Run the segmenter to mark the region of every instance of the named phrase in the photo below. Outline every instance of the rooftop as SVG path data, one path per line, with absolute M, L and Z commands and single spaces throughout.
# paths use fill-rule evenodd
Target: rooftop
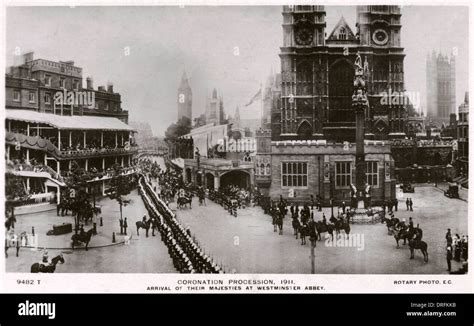
M 5 118 L 7 119 L 33 123 L 38 123 L 47 124 L 58 129 L 69 130 L 95 130 L 128 131 L 135 131 L 134 129 L 117 118 L 109 117 L 85 116 L 62 116 L 49 113 L 44 113 L 28 110 L 16 110 L 6 109 Z

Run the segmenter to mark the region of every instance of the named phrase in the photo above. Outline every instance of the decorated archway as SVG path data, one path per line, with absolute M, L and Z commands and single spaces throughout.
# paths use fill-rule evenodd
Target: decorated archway
M 206 173 L 205 176 L 205 184 L 207 189 L 214 189 L 214 175 L 211 173 Z
M 240 170 L 233 170 L 235 171 L 230 171 L 226 173 L 221 176 L 221 181 L 220 183 L 222 187 L 228 186 L 229 185 L 233 185 L 237 186 L 241 188 L 246 188 L 250 187 L 251 183 L 250 182 L 250 175 L 248 172 Z

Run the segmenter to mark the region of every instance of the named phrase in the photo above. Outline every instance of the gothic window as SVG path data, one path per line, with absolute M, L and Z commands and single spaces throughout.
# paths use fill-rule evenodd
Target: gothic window
M 347 33 L 345 28 L 343 27 L 341 27 L 339 31 L 339 40 L 346 40 L 347 38 Z
M 307 121 L 303 121 L 300 125 L 298 129 L 297 133 L 300 139 L 311 139 L 312 135 L 312 127 Z
M 270 175 L 271 174 L 270 171 L 270 164 L 267 164 L 265 168 L 265 173 L 266 175 Z
M 329 73 L 329 122 L 353 122 L 355 118 L 354 113 L 351 106 L 353 89 L 354 71 L 352 64 L 345 60 L 341 60 L 331 67 Z

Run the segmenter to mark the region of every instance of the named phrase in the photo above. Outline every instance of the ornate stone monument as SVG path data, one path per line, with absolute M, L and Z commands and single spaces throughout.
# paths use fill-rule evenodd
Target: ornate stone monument
M 354 87 L 354 92 L 352 98 L 352 107 L 355 111 L 356 123 L 356 161 L 355 165 L 356 173 L 356 185 L 351 185 L 352 191 L 351 193 L 353 202 L 352 218 L 352 222 L 357 223 L 372 223 L 378 221 L 377 212 L 381 210 L 371 208 L 371 187 L 366 182 L 366 167 L 364 147 L 365 129 L 365 116 L 369 106 L 369 102 L 366 93 L 366 84 L 364 78 L 364 70 L 368 70 L 362 67 L 362 62 L 359 52 L 354 63 L 355 68 Z

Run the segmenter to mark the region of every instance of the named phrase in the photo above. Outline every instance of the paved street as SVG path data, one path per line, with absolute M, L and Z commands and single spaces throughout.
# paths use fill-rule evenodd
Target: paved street
M 128 218 L 128 234 L 133 234 L 129 245 L 120 244 L 112 245 L 112 232 L 116 232 L 117 244 L 123 240 L 123 236 L 119 236 L 120 230 L 118 221 L 119 215 L 119 207 L 117 203 L 107 198 L 102 199 L 99 203 L 102 207 L 103 228 L 98 226 L 98 235 L 92 237 L 89 250 L 70 250 L 70 240 L 72 233 L 59 236 L 46 236 L 46 231 L 52 228 L 52 224 L 60 224 L 64 222 L 75 223 L 70 215 L 66 217 L 56 217 L 56 211 L 51 211 L 38 214 L 30 214 L 17 217 L 16 232 L 26 231 L 31 232 L 31 226 L 35 226 L 35 231 L 39 236 L 39 244 L 40 248 L 46 247 L 51 248 L 65 248 L 63 249 L 48 249 L 50 259 L 63 251 L 65 263 L 57 267 L 56 272 L 70 272 L 74 273 L 85 272 L 151 273 L 171 273 L 176 272 L 168 255 L 167 247 L 161 242 L 159 235 L 152 237 L 150 232 L 149 237 L 145 238 L 145 234 L 142 229 L 138 238 L 136 234 L 135 222 L 147 213 L 142 201 L 136 189 L 128 197 L 134 200 L 132 204 L 123 208 L 123 216 Z M 41 259 L 41 251 L 22 248 L 20 252 L 20 257 L 16 258 L 14 248 L 10 248 L 6 264 L 7 272 L 29 272 L 30 266 Z M 89 222 L 86 230 L 92 226 Z M 96 246 L 106 246 L 99 248 L 93 248 Z
M 446 272 L 444 236 L 447 228 L 451 228 L 453 234 L 465 234 L 467 230 L 467 201 L 448 198 L 443 195 L 443 184 L 436 188 L 431 185 L 417 185 L 415 194 L 399 193 L 400 206 L 395 216 L 401 219 L 413 216 L 415 225 L 419 223 L 424 232 L 424 239 L 428 244 L 430 259 L 429 263 L 424 263 L 421 252 L 417 251 L 415 260 L 411 261 L 408 247 L 403 245 L 398 250 L 393 236 L 388 236 L 386 226 L 381 224 L 371 225 L 351 225 L 351 234 L 362 236 L 363 242 L 355 243 L 356 247 L 328 247 L 324 239 L 318 242 L 315 251 L 316 273 L 377 273 L 441 274 Z M 252 207 L 238 210 L 238 218 L 232 216 L 220 206 L 207 199 L 207 206 L 200 206 L 195 198 L 192 209 L 177 210 L 177 217 L 183 225 L 189 226 L 194 236 L 204 250 L 210 255 L 229 273 L 311 273 L 309 240 L 305 246 L 294 238 L 290 217 L 285 218 L 283 235 L 274 232 L 270 216 L 264 215 L 260 207 Z M 70 234 L 59 236 L 46 236 L 46 232 L 55 224 L 66 222 L 74 223 L 72 216 L 58 217 L 55 211 L 19 216 L 15 232 L 30 231 L 33 225 L 39 237 L 39 246 L 49 248 L 50 258 L 61 252 L 65 253 L 66 264 L 58 266 L 57 272 L 121 272 L 128 273 L 139 272 L 170 273 L 175 272 L 166 248 L 158 236 L 146 238 L 143 232 L 138 238 L 134 224 L 147 212 L 136 190 L 129 197 L 133 200 L 132 204 L 124 208 L 124 217 L 128 217 L 129 232 L 132 236 L 130 245 L 122 245 L 123 237 L 119 235 L 119 208 L 117 203 L 106 198 L 100 200 L 104 224 L 101 228 L 98 221 L 98 235 L 92 238 L 89 251 L 70 249 Z M 28 272 L 31 264 L 40 260 L 40 251 L 22 248 L 18 259 L 12 247 L 6 260 L 7 272 Z M 404 195 L 411 197 L 414 204 L 414 212 L 406 211 Z M 329 219 L 331 208 L 324 208 L 324 212 Z M 116 244 L 112 244 L 112 232 L 116 232 Z M 315 212 L 316 221 L 322 218 L 322 213 Z M 176 211 L 176 206 L 173 202 L 170 207 Z M 458 266 L 454 262 L 454 271 Z
M 326 247 L 324 241 L 317 242 L 316 255 L 316 273 L 380 273 L 439 274 L 446 273 L 445 250 L 445 234 L 448 227 L 452 229 L 453 234 L 458 233 L 462 234 L 467 232 L 467 202 L 445 197 L 442 192 L 430 186 L 417 187 L 415 194 L 409 194 L 414 203 L 414 212 L 407 212 L 404 204 L 399 206 L 399 211 L 394 215 L 401 219 L 413 216 L 415 224 L 419 223 L 424 232 L 424 240 L 428 243 L 429 263 L 424 263 L 421 252 L 417 251 L 415 255 L 416 259 L 411 262 L 408 246 L 402 246 L 398 250 L 393 236 L 388 236 L 386 226 L 382 224 L 370 225 L 351 225 L 351 234 L 359 234 L 364 236 L 364 249 Z M 285 218 L 284 232 L 281 236 L 274 232 L 270 217 L 263 214 L 259 207 L 239 210 L 237 218 L 229 215 L 221 206 L 209 201 L 206 207 L 200 206 L 195 199 L 192 209 L 178 210 L 178 217 L 183 224 L 189 226 L 200 243 L 217 261 L 225 266 L 226 272 L 249 273 L 311 273 L 310 254 L 310 245 L 302 246 L 298 240 L 294 239 L 290 217 Z M 330 208 L 324 208 L 326 217 L 330 217 Z M 321 219 L 323 213 L 316 213 L 316 219 Z M 175 204 L 170 205 L 175 210 Z

